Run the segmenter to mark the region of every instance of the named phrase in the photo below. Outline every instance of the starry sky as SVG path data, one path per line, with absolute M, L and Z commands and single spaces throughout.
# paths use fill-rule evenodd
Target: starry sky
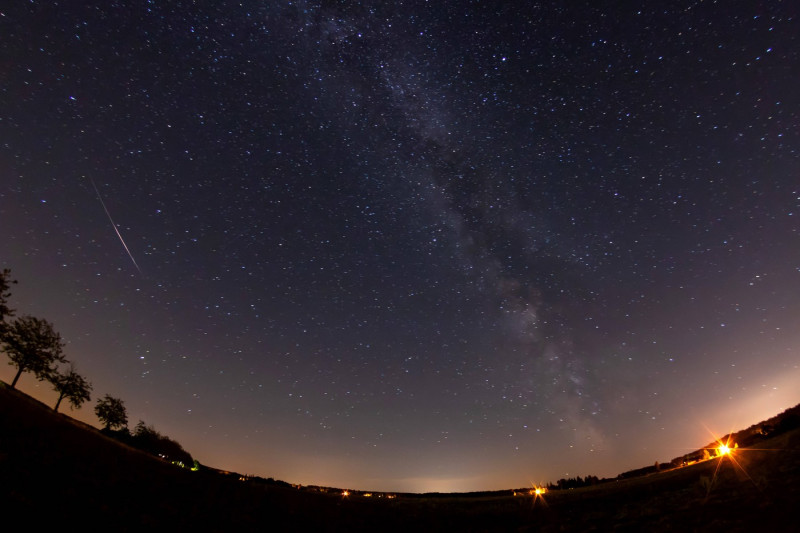
M 93 384 L 95 398 L 107 393 L 124 399 L 132 427 L 139 418 L 177 440 L 203 464 L 304 484 L 413 492 L 504 489 L 588 474 L 604 477 L 675 457 L 706 444 L 716 434 L 748 426 L 800 402 L 800 90 L 800 23 L 794 2 L 495 2 L 113 1 L 63 2 L 30 0 L 6 4 L 0 13 L 0 262 L 17 280 L 10 302 L 17 312 L 49 319 L 67 343 L 65 354 Z M 18 387 L 50 402 L 48 386 L 26 373 Z M 71 414 L 96 425 L 92 404 Z M 15 370 L 3 362 L 0 377 L 9 382 Z

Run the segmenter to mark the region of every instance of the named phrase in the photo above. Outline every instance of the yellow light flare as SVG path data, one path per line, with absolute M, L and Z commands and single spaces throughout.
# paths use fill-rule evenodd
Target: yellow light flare
M 717 442 L 716 453 L 716 457 L 732 456 L 738 448 L 738 444 L 732 442 L 731 436 L 728 436 L 727 440 L 724 442 L 718 439 Z
M 528 492 L 529 495 L 533 497 L 533 505 L 536 505 L 537 500 L 541 500 L 542 505 L 547 506 L 547 502 L 545 500 L 544 496 L 547 492 L 547 488 L 543 486 L 537 486 L 532 484 L 532 488 Z
M 736 457 L 739 451 L 738 443 L 733 443 L 733 433 L 728 434 L 727 438 L 719 438 L 709 430 L 716 442 L 716 448 L 705 448 L 706 459 L 718 459 L 713 474 L 706 493 L 706 500 L 709 497 L 713 486 L 718 476 L 720 469 L 725 458 L 729 460 L 732 466 L 740 471 L 755 485 L 755 483 L 739 462 Z

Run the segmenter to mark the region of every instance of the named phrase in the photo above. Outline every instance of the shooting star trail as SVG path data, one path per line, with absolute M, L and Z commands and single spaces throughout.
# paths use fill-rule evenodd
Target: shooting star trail
M 117 227 L 112 218 L 104 202 L 94 181 L 90 178 L 92 184 L 99 200 L 108 218 L 111 223 L 113 228 L 127 253 L 134 265 L 140 274 L 142 274 L 142 272 L 129 249 Z

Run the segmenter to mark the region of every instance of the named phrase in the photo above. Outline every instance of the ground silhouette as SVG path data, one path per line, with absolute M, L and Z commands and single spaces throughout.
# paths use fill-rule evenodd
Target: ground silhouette
M 757 450 L 736 450 L 736 465 L 727 456 L 671 470 L 569 490 L 552 491 L 535 498 L 525 490 L 467 494 L 406 494 L 370 496 L 356 491 L 345 497 L 340 490 L 300 489 L 273 480 L 242 480 L 242 476 L 209 468 L 193 471 L 168 463 L 102 434 L 99 430 L 68 417 L 0 382 L 0 501 L 7 520 L 17 517 L 38 529 L 76 525 L 87 530 L 226 531 L 580 531 L 796 531 L 799 527 L 796 509 L 800 496 L 800 430 L 794 428 L 760 442 Z

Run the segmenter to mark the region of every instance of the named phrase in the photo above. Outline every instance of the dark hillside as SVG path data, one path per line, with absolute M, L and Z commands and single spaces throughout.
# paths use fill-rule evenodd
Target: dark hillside
M 105 436 L 99 431 L 60 413 L 0 382 L 0 501 L 8 512 L 38 526 L 79 524 L 92 530 L 140 531 L 144 528 L 184 530 L 190 529 L 226 531 L 237 525 L 273 526 L 280 530 L 296 522 L 312 526 L 314 521 L 305 511 L 310 506 L 324 508 L 323 496 L 279 487 L 261 487 L 257 490 L 232 478 L 213 472 L 195 472 L 177 467 Z
M 266 483 L 245 482 L 210 468 L 194 472 L 177 467 L 118 442 L 0 383 L 0 496 L 6 522 L 17 516 L 35 529 L 71 525 L 88 530 L 227 531 L 606 531 L 798 531 L 796 506 L 800 498 L 800 430 L 794 429 L 760 442 L 757 450 L 737 450 L 734 457 L 743 469 L 736 468 L 728 458 L 716 459 L 660 473 L 571 490 L 552 491 L 536 502 L 530 495 L 514 496 L 512 491 L 466 495 L 399 495 L 394 499 L 366 497 L 360 492 L 343 498 L 340 491 L 319 492 Z

